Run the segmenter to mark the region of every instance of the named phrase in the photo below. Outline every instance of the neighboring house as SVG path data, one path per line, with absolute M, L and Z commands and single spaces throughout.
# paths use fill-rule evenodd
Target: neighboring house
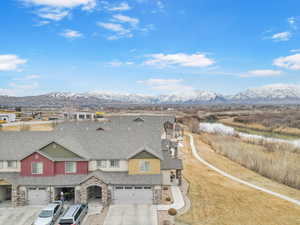
M 16 120 L 16 114 L 12 113 L 0 113 L 0 121 L 7 122 L 5 123 L 15 122 Z
M 64 119 L 67 120 L 94 120 L 96 118 L 95 113 L 87 112 L 65 112 L 64 115 Z
M 167 121 L 175 122 L 173 117 L 151 116 L 136 117 L 130 116 L 109 117 L 111 118 L 102 122 L 89 121 L 77 122 L 68 122 L 60 124 L 53 131 L 43 132 L 32 132 L 28 131 L 16 132 L 0 132 L 0 200 L 11 200 L 13 206 L 26 205 L 26 204 L 35 205 L 46 204 L 52 200 L 59 198 L 62 191 L 66 200 L 73 200 L 77 202 L 85 203 L 93 199 L 99 199 L 103 204 L 116 203 L 129 203 L 158 204 L 161 199 L 162 185 L 181 185 L 181 178 L 182 162 L 177 157 L 177 147 L 176 142 L 161 138 L 165 132 L 164 125 Z

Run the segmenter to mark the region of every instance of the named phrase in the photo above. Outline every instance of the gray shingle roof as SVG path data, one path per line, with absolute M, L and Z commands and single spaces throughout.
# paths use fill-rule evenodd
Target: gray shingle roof
M 162 174 L 152 175 L 130 175 L 126 172 L 104 172 L 99 170 L 87 175 L 59 175 L 48 177 L 25 176 L 21 176 L 16 173 L 0 173 L 0 179 L 4 179 L 11 183 L 16 185 L 35 186 L 73 186 L 78 185 L 82 183 L 91 177 L 94 176 L 98 178 L 107 184 L 116 185 L 158 185 L 162 183 Z
M 180 159 L 175 159 L 171 157 L 168 151 L 163 151 L 163 154 L 164 160 L 161 161 L 161 168 L 162 170 L 179 169 L 183 169 L 182 160 Z
M 0 132 L 0 160 L 20 160 L 43 147 L 54 141 L 77 154 L 87 159 L 126 159 L 140 149 L 147 147 L 161 158 L 163 157 L 161 149 L 161 134 L 163 127 L 163 123 L 169 120 L 173 121 L 175 117 L 161 116 L 143 116 L 144 122 L 138 123 L 133 121 L 136 116 L 115 116 L 109 118 L 109 121 L 103 122 L 95 122 L 91 121 L 79 122 L 68 122 L 60 124 L 56 127 L 54 131 L 40 131 Z M 105 131 L 97 131 L 98 127 L 102 127 Z

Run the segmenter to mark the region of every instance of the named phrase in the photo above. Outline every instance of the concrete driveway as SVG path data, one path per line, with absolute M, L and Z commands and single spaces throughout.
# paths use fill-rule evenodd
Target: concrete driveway
M 155 208 L 151 205 L 142 205 L 132 204 L 130 205 L 111 205 L 105 220 L 104 225 L 157 225 L 157 212 Z
M 37 215 L 40 211 L 43 208 L 41 207 L 33 207 L 25 206 L 27 207 L 7 208 L 0 208 L 0 224 L 7 225 L 31 225 L 32 223 L 35 219 Z

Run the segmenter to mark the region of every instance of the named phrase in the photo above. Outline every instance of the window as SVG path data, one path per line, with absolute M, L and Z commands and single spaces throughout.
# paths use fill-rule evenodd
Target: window
M 66 173 L 76 173 L 76 162 L 66 162 L 65 165 L 65 169 Z
M 110 160 L 110 167 L 113 168 L 119 168 L 119 160 Z
M 150 170 L 150 162 L 148 161 L 141 161 L 140 164 L 140 171 L 143 172 L 149 172 Z
M 97 161 L 97 167 L 102 168 L 106 168 L 107 166 L 107 161 L 105 160 L 101 160 Z
M 32 171 L 32 174 L 43 174 L 43 163 L 41 162 L 33 162 L 32 165 L 32 169 L 31 167 Z
M 10 168 L 16 168 L 17 166 L 17 162 L 12 160 L 8 160 L 10 161 L 7 161 L 7 167 Z
M 4 162 L 2 161 L 0 161 L 0 169 L 3 169 L 4 168 L 4 164 L 3 166 Z
M 54 214 L 56 214 L 58 209 L 59 209 L 59 205 L 57 205 L 54 210 Z
M 74 218 L 76 222 L 81 213 L 83 209 L 83 208 L 80 207 L 76 213 L 74 217 Z

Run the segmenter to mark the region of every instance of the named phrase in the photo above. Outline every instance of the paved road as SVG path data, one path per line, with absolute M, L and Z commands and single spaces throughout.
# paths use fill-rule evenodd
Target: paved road
M 111 205 L 109 209 L 108 214 L 105 220 L 104 225 L 156 225 L 157 223 L 157 218 L 156 211 L 153 207 L 152 205 L 142 205 L 132 204 L 130 205 Z
M 13 208 L 11 207 L 0 207 L 0 225 L 32 225 L 37 216 L 40 212 L 45 206 L 24 206 L 22 207 Z M 89 210 L 88 214 L 85 218 L 83 224 L 88 225 L 99 225 L 98 221 L 96 221 L 97 217 L 95 217 L 96 213 L 100 214 L 102 207 L 101 205 L 92 205 L 92 206 Z M 59 221 L 59 218 L 56 222 L 57 225 Z
M 246 181 L 242 180 L 227 173 L 217 168 L 206 161 L 202 158 L 200 156 L 198 153 L 194 144 L 194 139 L 192 135 L 190 134 L 188 134 L 190 138 L 190 143 L 194 157 L 202 163 L 204 164 L 213 170 L 226 177 L 234 181 L 245 185 L 258 190 L 269 194 L 285 200 L 300 206 L 300 201 L 278 193 L 274 192 L 269 190 L 250 183 Z
M 31 225 L 33 221 L 34 221 L 36 216 L 40 211 L 42 207 L 34 207 L 26 206 L 28 207 L 10 208 L 0 208 L 0 224 L 3 225 Z

